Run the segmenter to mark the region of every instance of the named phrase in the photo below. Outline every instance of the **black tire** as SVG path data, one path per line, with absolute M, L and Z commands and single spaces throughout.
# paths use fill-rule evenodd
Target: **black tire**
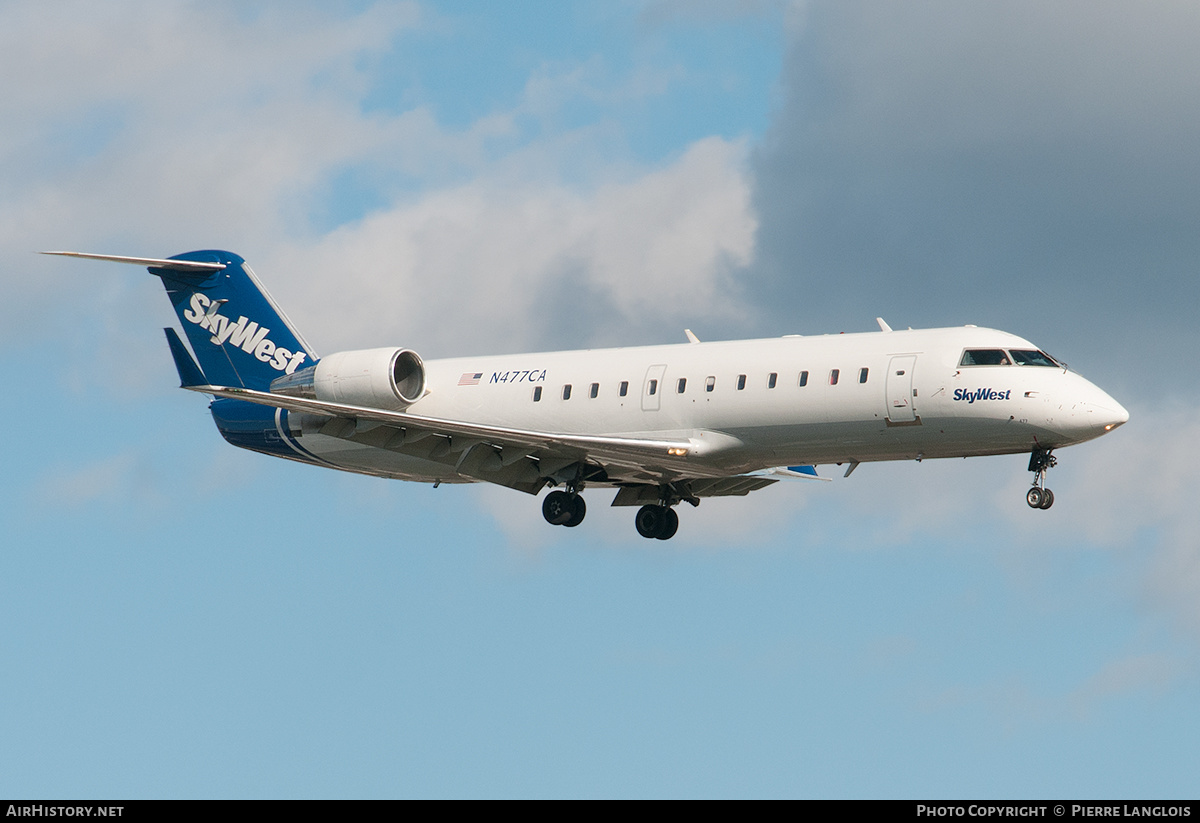
M 645 538 L 650 539 L 656 538 L 663 525 L 665 508 L 654 505 L 647 505 L 640 508 L 635 517 L 635 526 L 639 534 Z
M 672 508 L 666 508 L 664 511 L 664 520 L 659 532 L 655 537 L 661 540 L 667 540 L 674 536 L 678 530 L 679 520 L 677 512 Z
M 570 495 L 563 491 L 552 491 L 544 499 L 542 507 L 543 516 L 550 525 L 564 525 L 574 516 L 575 508 Z
M 1027 493 L 1026 498 L 1028 505 L 1032 508 L 1041 508 L 1043 503 L 1044 495 L 1043 491 L 1041 488 L 1034 486 Z
M 1049 489 L 1047 488 L 1042 490 L 1043 492 L 1043 498 L 1039 506 L 1040 509 L 1048 509 L 1054 504 L 1054 493 Z
M 572 509 L 572 513 L 569 519 L 561 525 L 568 527 L 576 527 L 582 523 L 586 514 L 586 505 L 581 495 L 576 495 L 571 499 Z

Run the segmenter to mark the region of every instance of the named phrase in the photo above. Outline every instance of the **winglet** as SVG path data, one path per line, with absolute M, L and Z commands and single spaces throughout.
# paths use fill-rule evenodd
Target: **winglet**
M 694 344 L 700 342 L 699 338 L 689 329 L 685 328 L 684 333 L 689 342 Z
M 173 328 L 164 329 L 175 365 L 181 381 L 180 388 L 189 388 L 207 385 L 209 381 L 205 377 L 200 369 Z
M 884 321 L 882 317 L 877 317 L 876 320 L 882 332 L 891 332 L 892 328 Z

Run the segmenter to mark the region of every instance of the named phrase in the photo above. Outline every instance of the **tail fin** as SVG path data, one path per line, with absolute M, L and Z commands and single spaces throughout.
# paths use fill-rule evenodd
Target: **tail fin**
M 147 270 L 161 278 L 205 377 L 210 384 L 266 390 L 275 378 L 316 362 L 315 353 L 274 302 L 241 257 L 226 251 L 212 250 L 191 252 L 171 257 L 172 261 L 222 264 L 221 270 L 197 273 L 153 265 Z
M 187 252 L 167 259 L 122 257 L 66 252 L 48 253 L 145 265 L 150 273 L 161 278 L 198 362 L 200 370 L 208 384 L 266 390 L 275 378 L 316 362 L 317 355 L 277 306 L 240 256 L 220 249 Z

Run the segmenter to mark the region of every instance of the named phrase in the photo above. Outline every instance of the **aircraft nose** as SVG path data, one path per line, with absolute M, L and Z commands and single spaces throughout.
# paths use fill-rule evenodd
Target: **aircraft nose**
M 1094 394 L 1083 403 L 1085 414 L 1089 428 L 1098 429 L 1100 433 L 1106 433 L 1122 425 L 1129 420 L 1129 413 L 1122 405 L 1102 390 L 1097 389 Z
M 1123 406 L 1111 398 L 1107 398 L 1109 402 L 1102 404 L 1094 404 L 1098 421 L 1102 423 L 1105 432 L 1115 429 L 1129 420 L 1129 413 Z
M 1072 442 L 1080 442 L 1100 436 L 1109 432 L 1128 421 L 1129 413 L 1122 405 L 1100 388 L 1080 377 L 1072 375 L 1076 379 L 1072 386 L 1073 402 L 1059 407 L 1060 415 L 1057 422 L 1062 428 L 1063 433 L 1072 438 Z

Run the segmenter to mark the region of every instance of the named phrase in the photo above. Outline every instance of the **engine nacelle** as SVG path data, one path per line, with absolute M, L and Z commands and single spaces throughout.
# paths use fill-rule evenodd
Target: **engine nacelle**
M 414 351 L 396 348 L 380 348 L 336 353 L 322 358 L 316 365 L 276 379 L 271 385 L 271 392 L 331 402 L 396 411 L 403 410 L 424 396 L 426 376 L 423 362 Z

